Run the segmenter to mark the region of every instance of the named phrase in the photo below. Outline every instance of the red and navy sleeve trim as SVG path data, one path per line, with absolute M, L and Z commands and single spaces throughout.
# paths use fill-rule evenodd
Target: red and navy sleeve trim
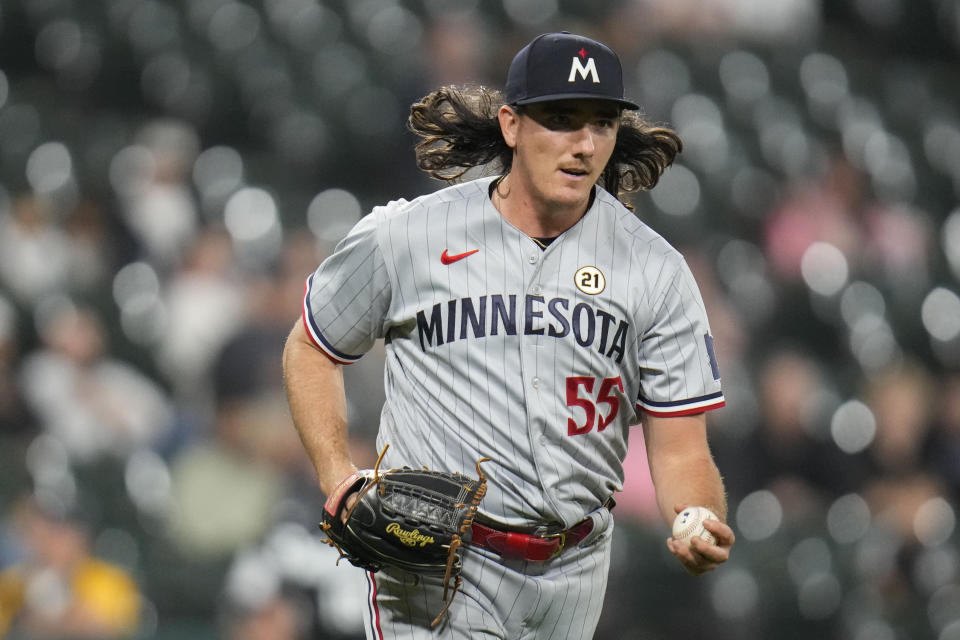
M 690 399 L 665 402 L 659 402 L 646 399 L 641 396 L 638 400 L 636 407 L 638 413 L 643 412 L 656 417 L 673 417 L 696 414 L 723 407 L 726 403 L 722 391 Z
M 307 333 L 314 345 L 319 349 L 332 361 L 338 364 L 351 364 L 360 359 L 362 355 L 352 355 L 344 353 L 335 348 L 323 335 L 315 321 L 310 306 L 310 291 L 313 278 L 313 274 L 306 280 L 305 287 L 305 291 L 303 303 L 303 322 Z

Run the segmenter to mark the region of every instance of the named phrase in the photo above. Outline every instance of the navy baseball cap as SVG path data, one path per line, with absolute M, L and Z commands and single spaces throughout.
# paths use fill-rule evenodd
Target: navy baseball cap
M 572 34 L 565 32 L 543 34 L 534 39 L 516 54 L 509 68 L 504 94 L 505 103 L 513 105 L 520 105 L 553 100 L 581 98 L 602 99 L 613 101 L 628 109 L 639 109 L 638 105 L 624 98 L 621 62 L 616 53 L 604 44 L 586 37 Z

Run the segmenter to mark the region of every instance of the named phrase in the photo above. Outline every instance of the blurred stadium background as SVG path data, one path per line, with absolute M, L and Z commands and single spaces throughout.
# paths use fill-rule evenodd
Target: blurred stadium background
M 668 530 L 656 517 L 638 429 L 617 511 L 617 544 L 599 639 L 960 639 L 960 144 L 960 2 L 956 0 L 623 0 L 598 3 L 543 0 L 5 0 L 0 5 L 0 569 L 49 564 L 29 581 L 23 600 L 32 620 L 54 624 L 75 597 L 57 576 L 54 560 L 73 527 L 75 557 L 97 558 L 130 578 L 141 605 L 132 619 L 106 607 L 116 630 L 85 637 L 188 638 L 360 638 L 357 610 L 364 595 L 353 570 L 335 566 L 316 529 L 321 500 L 286 413 L 278 364 L 283 338 L 299 312 L 304 279 L 356 219 L 378 203 L 438 188 L 414 168 L 411 137 L 403 128 L 407 105 L 441 83 L 480 83 L 499 87 L 512 53 L 539 32 L 566 29 L 607 41 L 622 55 L 628 94 L 682 134 L 686 150 L 655 191 L 635 197 L 639 215 L 686 253 L 703 290 L 716 338 L 729 406 L 711 418 L 712 447 L 728 483 L 731 522 L 740 540 L 723 570 L 695 580 L 683 573 L 662 546 Z M 375 351 L 347 370 L 357 460 L 369 462 L 381 396 L 382 355 Z M 0 578 L 0 637 L 38 637 L 4 619 L 13 597 Z M 106 581 L 95 594 L 117 601 L 125 583 Z

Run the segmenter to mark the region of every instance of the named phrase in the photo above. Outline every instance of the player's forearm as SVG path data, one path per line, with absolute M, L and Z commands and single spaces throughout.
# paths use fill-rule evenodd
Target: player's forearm
M 707 507 L 725 521 L 727 513 L 726 498 L 722 478 L 709 450 L 706 437 L 706 418 L 702 415 L 669 418 L 646 417 L 644 431 L 652 480 L 655 488 L 658 506 L 665 521 L 671 524 L 676 515 L 675 505 L 693 505 Z
M 658 506 L 665 521 L 670 525 L 676 516 L 675 505 L 708 507 L 725 523 L 727 514 L 726 498 L 721 476 L 712 459 L 700 458 L 684 462 L 678 461 L 663 466 L 658 472 L 655 482 Z
M 355 470 L 350 458 L 348 441 L 346 397 L 341 367 L 332 362 L 310 342 L 301 324 L 297 323 L 288 338 L 283 353 L 283 367 L 285 387 L 293 421 L 306 451 L 314 466 L 321 490 L 329 496 L 338 482 Z

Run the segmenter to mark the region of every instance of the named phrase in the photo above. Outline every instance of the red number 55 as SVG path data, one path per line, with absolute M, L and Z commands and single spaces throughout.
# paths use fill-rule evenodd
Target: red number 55
M 571 376 L 566 379 L 566 405 L 572 407 L 581 407 L 585 413 L 585 421 L 580 425 L 572 418 L 568 418 L 568 435 L 572 436 L 589 433 L 597 421 L 597 430 L 602 431 L 612 422 L 619 412 L 620 398 L 611 393 L 615 386 L 623 393 L 623 384 L 620 377 L 608 378 L 603 379 L 597 392 L 595 400 L 591 397 L 581 397 L 579 392 L 581 385 L 587 394 L 593 394 L 596 378 L 587 376 Z M 598 416 L 597 404 L 604 404 L 609 406 L 609 411 L 605 417 L 602 413 Z

